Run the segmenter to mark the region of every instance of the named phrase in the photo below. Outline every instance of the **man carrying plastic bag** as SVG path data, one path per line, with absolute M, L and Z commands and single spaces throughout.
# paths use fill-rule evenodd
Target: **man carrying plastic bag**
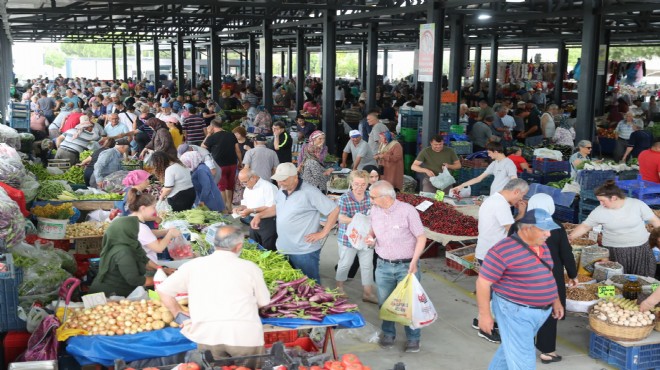
M 417 211 L 413 206 L 396 200 L 395 192 L 393 186 L 386 181 L 379 181 L 371 186 L 370 197 L 372 202 L 371 219 L 372 231 L 367 242 L 371 245 L 375 245 L 375 250 L 378 255 L 376 271 L 376 282 L 378 293 L 379 303 L 381 307 L 395 289 L 409 274 L 415 274 L 418 280 L 421 276 L 418 271 L 418 262 L 426 242 L 423 225 Z M 395 343 L 396 328 L 394 319 L 386 315 L 383 319 L 382 328 L 383 334 L 379 342 L 380 346 L 384 348 L 391 348 Z M 407 340 L 405 347 L 405 352 L 419 352 L 420 344 L 421 330 L 407 325 L 405 329 Z M 407 309 L 402 301 L 403 309 Z
M 417 278 L 414 274 L 408 274 L 405 279 L 400 282 L 392 293 L 384 302 L 380 310 L 380 317 L 385 320 L 397 322 L 415 329 L 420 329 L 429 325 L 436 321 L 437 317 L 437 313 L 432 303 Z

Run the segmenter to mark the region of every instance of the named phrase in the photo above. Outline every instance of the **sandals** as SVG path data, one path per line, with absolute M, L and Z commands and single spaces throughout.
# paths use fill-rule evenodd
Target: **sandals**
M 539 357 L 542 363 L 544 364 L 548 364 L 556 362 L 560 362 L 562 360 L 562 356 L 549 354 L 547 353 L 541 353 Z M 545 356 L 546 358 L 543 357 Z M 550 359 L 545 359 L 548 358 Z

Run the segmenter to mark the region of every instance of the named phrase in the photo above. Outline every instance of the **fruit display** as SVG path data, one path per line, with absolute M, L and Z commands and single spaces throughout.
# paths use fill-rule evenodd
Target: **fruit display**
M 613 325 L 632 327 L 640 327 L 653 325 L 656 317 L 652 312 L 640 312 L 639 307 L 635 301 L 629 300 L 622 298 L 600 300 L 593 308 L 592 314 L 599 320 L 606 322 Z
M 109 222 L 91 222 L 86 222 L 78 223 L 67 225 L 65 234 L 65 238 L 95 237 L 102 236 L 109 225 Z
M 37 217 L 47 218 L 52 219 L 67 219 L 71 218 L 74 214 L 72 203 L 63 203 L 58 205 L 49 204 L 42 206 L 36 206 L 32 208 L 31 213 Z
M 612 139 L 616 139 L 615 129 L 613 128 L 598 128 L 597 131 L 597 136 L 599 137 Z
M 430 230 L 437 233 L 460 236 L 477 236 L 478 232 L 478 225 L 477 220 L 473 217 L 465 215 L 459 212 L 452 206 L 438 201 L 434 201 L 427 198 L 411 194 L 398 193 L 396 198 L 400 201 L 416 206 L 425 201 L 430 201 L 434 203 L 424 212 L 419 212 L 423 225 Z
M 162 329 L 166 327 L 178 327 L 171 313 L 164 307 L 160 301 L 150 300 L 132 301 L 123 300 L 116 302 L 110 302 L 87 309 L 70 309 L 70 315 L 62 326 L 63 329 L 83 330 L 83 335 L 103 335 L 108 336 L 132 334 Z M 187 300 L 179 301 L 184 311 L 188 313 Z

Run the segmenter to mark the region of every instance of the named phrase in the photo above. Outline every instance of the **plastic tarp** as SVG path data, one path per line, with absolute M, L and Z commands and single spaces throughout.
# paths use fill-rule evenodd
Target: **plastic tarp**
M 115 336 L 81 336 L 71 337 L 68 341 L 66 349 L 68 353 L 75 357 L 78 362 L 82 365 L 98 364 L 106 366 L 113 366 L 115 359 L 122 359 L 127 362 L 143 359 L 167 356 L 196 349 L 197 345 L 181 334 L 180 329 L 167 328 L 162 330 L 131 335 Z
M 106 366 L 113 366 L 115 359 L 122 359 L 127 362 L 151 358 L 168 356 L 198 348 L 196 344 L 181 334 L 180 329 L 172 328 L 130 335 L 116 336 L 76 336 L 68 339 L 66 350 L 82 365 L 98 364 Z M 326 316 L 322 322 L 302 319 L 272 318 L 268 319 L 262 318 L 262 323 L 280 327 L 291 328 L 310 325 L 319 326 L 338 326 L 344 328 L 359 328 L 365 325 L 364 317 L 359 313 L 346 313 Z

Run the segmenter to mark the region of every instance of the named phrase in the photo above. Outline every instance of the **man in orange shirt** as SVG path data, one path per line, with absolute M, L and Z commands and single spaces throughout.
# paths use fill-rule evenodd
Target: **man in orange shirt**
M 653 144 L 651 148 L 643 151 L 639 154 L 638 158 L 639 170 L 642 180 L 660 183 L 660 139 L 656 139 Z

